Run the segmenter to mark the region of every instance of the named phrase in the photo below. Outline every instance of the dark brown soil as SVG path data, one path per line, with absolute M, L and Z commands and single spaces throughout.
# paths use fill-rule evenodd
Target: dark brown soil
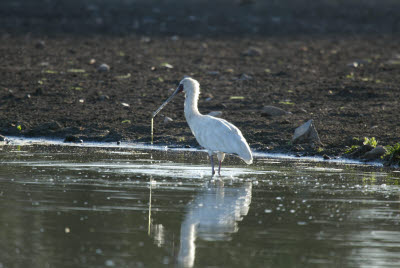
M 202 92 L 199 103 L 200 112 L 222 111 L 222 117 L 239 127 L 254 150 L 295 151 L 301 154 L 341 155 L 350 146 L 357 143 L 353 138 L 375 137 L 380 145 L 392 145 L 400 141 L 400 22 L 398 1 L 352 1 L 100 1 L 22 1 L 3 1 L 0 5 L 0 59 L 0 135 L 14 135 L 59 137 L 74 135 L 79 140 L 117 141 L 122 140 L 150 142 L 150 115 L 171 93 L 183 76 L 188 75 L 200 81 Z M 167 106 L 155 120 L 155 143 L 198 146 L 183 116 L 183 95 Z M 295 128 L 312 118 L 322 140 L 323 146 L 292 145 L 291 141 Z M 260 112 L 265 105 L 277 106 L 293 113 L 282 117 L 267 117 Z M 110 71 L 100 73 L 97 69 L 102 62 L 110 65 Z M 164 116 L 171 117 L 174 121 L 164 124 Z M 164 67 L 167 62 L 174 68 Z

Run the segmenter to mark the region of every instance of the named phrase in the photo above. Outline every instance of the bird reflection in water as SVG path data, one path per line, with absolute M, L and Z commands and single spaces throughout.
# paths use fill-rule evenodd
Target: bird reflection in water
M 196 245 L 196 240 L 200 239 L 208 241 L 229 241 L 232 234 L 238 232 L 238 222 L 242 220 L 248 213 L 251 201 L 251 194 L 252 186 L 251 182 L 246 182 L 239 187 L 224 187 L 222 182 L 217 182 L 218 185 L 212 185 L 203 189 L 188 206 L 185 218 L 181 225 L 180 240 L 180 246 L 178 256 L 178 265 L 185 267 L 192 267 L 195 261 Z

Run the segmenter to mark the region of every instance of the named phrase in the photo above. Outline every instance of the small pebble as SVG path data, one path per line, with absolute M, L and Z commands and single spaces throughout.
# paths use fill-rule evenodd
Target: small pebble
M 174 66 L 168 63 L 164 63 L 162 64 L 161 65 L 161 66 L 167 68 L 168 69 L 172 69 L 173 67 Z
M 220 111 L 213 111 L 207 114 L 214 117 L 221 117 L 222 116 L 222 112 Z
M 255 47 L 249 47 L 244 53 L 243 51 L 243 55 L 248 56 L 261 56 L 263 53 L 262 49 Z
M 107 267 L 111 267 L 115 266 L 115 264 L 113 260 L 106 260 L 105 264 Z
M 148 43 L 151 42 L 151 38 L 146 36 L 142 37 L 140 41 L 144 43 Z
M 78 138 L 77 136 L 73 135 L 67 135 L 64 140 L 64 142 L 82 143 L 83 143 L 83 140 Z
M 45 41 L 41 40 L 39 41 L 35 44 L 35 46 L 37 49 L 41 49 L 45 48 L 46 44 L 45 45 Z
M 110 66 L 104 63 L 102 64 L 98 67 L 98 71 L 101 72 L 108 72 L 110 70 Z
M 213 99 L 213 95 L 210 93 L 206 93 L 202 95 L 204 96 L 202 97 L 204 97 L 206 101 L 209 101 Z
M 324 160 L 328 160 L 332 158 L 331 157 L 325 154 L 324 153 L 323 158 Z
M 244 80 L 242 81 L 246 80 L 250 80 L 253 78 L 251 76 L 244 73 L 240 76 L 239 80 Z
M 173 121 L 173 119 L 169 117 L 166 116 L 164 119 L 164 124 L 168 124 L 168 123 Z
M 43 94 L 43 90 L 40 88 L 38 88 L 34 91 L 36 92 L 32 95 L 37 95 L 35 96 L 42 95 Z
M 211 75 L 216 75 L 214 76 L 219 75 L 219 71 L 209 71 L 208 74 Z
M 100 95 L 98 99 L 101 101 L 108 100 L 110 99 L 109 96 L 105 95 Z
M 266 107 L 265 105 L 261 111 L 261 114 L 267 116 L 281 116 L 289 114 L 290 113 L 278 107 L 267 105 Z

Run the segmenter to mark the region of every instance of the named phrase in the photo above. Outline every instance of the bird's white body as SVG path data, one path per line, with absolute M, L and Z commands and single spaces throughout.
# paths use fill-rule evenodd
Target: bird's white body
M 208 150 L 211 157 L 214 152 L 216 152 L 221 163 L 224 158 L 225 153 L 236 154 L 248 164 L 252 164 L 252 154 L 248 144 L 247 143 L 240 130 L 232 124 L 225 120 L 207 115 L 202 115 L 198 110 L 198 98 L 200 93 L 199 84 L 196 80 L 190 78 L 186 78 L 181 81 L 183 85 L 183 90 L 186 94 L 184 113 L 189 126 L 193 134 L 200 145 Z
M 218 172 L 220 175 L 221 165 L 226 153 L 235 154 L 244 160 L 247 164 L 251 164 L 253 160 L 251 151 L 247 143 L 240 130 L 232 124 L 225 120 L 208 115 L 202 115 L 198 110 L 198 99 L 200 92 L 200 87 L 198 82 L 191 78 L 184 78 L 180 83 L 178 87 L 172 95 L 152 114 L 153 119 L 175 96 L 181 92 L 185 92 L 185 106 L 184 111 L 186 119 L 191 130 L 200 145 L 208 150 L 210 157 L 212 169 L 212 175 L 215 174 L 213 158 L 213 153 L 217 153 L 219 164 Z

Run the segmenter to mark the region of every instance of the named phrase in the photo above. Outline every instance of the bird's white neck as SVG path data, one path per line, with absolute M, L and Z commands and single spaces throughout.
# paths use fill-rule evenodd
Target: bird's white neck
M 190 122 L 192 118 L 200 115 L 198 108 L 198 101 L 199 95 L 200 93 L 198 88 L 194 88 L 193 90 L 187 92 L 185 97 L 184 110 L 185 116 L 187 121 Z

